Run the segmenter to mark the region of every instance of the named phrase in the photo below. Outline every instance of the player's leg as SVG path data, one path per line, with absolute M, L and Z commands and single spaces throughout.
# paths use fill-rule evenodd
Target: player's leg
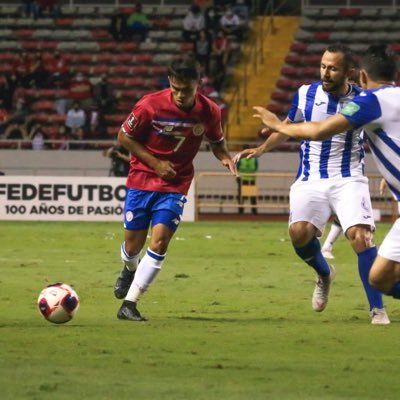
M 315 186 L 311 184 L 302 184 L 298 185 L 293 185 L 290 192 L 290 211 L 289 232 L 295 252 L 301 259 L 315 270 L 317 274 L 317 282 L 312 299 L 312 306 L 315 311 L 323 311 L 327 304 L 330 287 L 335 275 L 334 269 L 327 263 L 322 254 L 320 244 L 318 238 L 331 214 L 331 210 L 324 191 L 323 185 Z
M 152 206 L 152 230 L 150 243 L 138 266 L 133 280 L 121 309 L 126 308 L 137 311 L 136 305 L 144 293 L 155 279 L 162 267 L 170 241 L 179 225 L 184 205 L 186 198 L 182 195 L 171 193 L 156 193 L 155 200 Z M 141 320 L 134 318 L 126 318 L 124 319 Z
M 323 255 L 326 259 L 334 259 L 334 256 L 332 252 L 334 244 L 343 231 L 337 216 L 336 215 L 331 225 L 331 228 L 321 249 L 321 251 Z
M 369 304 L 369 308 L 373 324 L 386 324 L 390 322 L 384 309 L 383 301 L 381 293 L 370 285 L 368 278 L 371 268 L 377 254 L 377 250 L 373 240 L 373 235 L 372 233 L 375 229 L 367 179 L 362 177 L 352 180 L 347 180 L 343 182 L 335 188 L 334 197 L 334 204 L 335 210 L 340 221 L 344 232 L 358 258 L 358 267 L 359 273 Z M 376 313 L 380 313 L 378 317 L 374 317 Z
M 378 255 L 376 258 L 370 271 L 369 280 L 372 285 L 381 292 L 394 297 L 395 298 L 400 299 L 400 219 L 397 219 L 389 232 L 386 236 L 379 249 Z
M 117 280 L 114 286 L 114 294 L 116 298 L 121 299 L 125 297 L 133 280 L 140 258 L 140 253 L 145 243 L 148 231 L 148 228 L 140 230 L 125 230 L 125 239 L 121 246 L 121 259 L 123 263 L 123 267 Z
M 151 218 L 151 209 L 147 210 L 150 198 L 149 192 L 133 189 L 128 189 L 125 201 L 124 214 L 125 239 L 121 246 L 120 252 L 123 265 L 121 272 L 114 286 L 114 294 L 119 300 L 125 297 L 133 280 L 135 272 L 137 268 L 140 253 L 145 243 Z

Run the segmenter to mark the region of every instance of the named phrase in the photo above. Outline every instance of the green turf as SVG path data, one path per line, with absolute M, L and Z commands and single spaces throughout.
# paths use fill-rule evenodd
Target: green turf
M 34 399 L 80 399 L 218 400 L 277 399 L 281 400 L 316 399 L 397 399 L 398 379 L 396 369 L 400 362 L 398 346 L 400 313 L 400 304 L 387 297 L 387 307 L 393 323 L 389 326 L 372 326 L 369 322 L 367 306 L 358 276 L 356 258 L 342 237 L 335 248 L 337 273 L 328 308 L 319 314 L 312 311 L 310 301 L 314 284 L 312 271 L 295 256 L 290 244 L 285 223 L 204 222 L 183 224 L 171 244 L 162 272 L 138 307 L 150 320 L 144 324 L 119 321 L 115 317 L 120 302 L 113 297 L 112 287 L 120 269 L 119 248 L 122 237 L 121 223 L 52 223 L 0 222 L 1 264 L 0 289 L 0 399 L 5 400 Z M 60 326 L 48 323 L 38 313 L 36 299 L 42 287 L 55 281 L 63 281 L 74 286 L 81 298 L 81 307 L 73 322 Z M 376 238 L 379 244 L 389 225 L 380 224 Z

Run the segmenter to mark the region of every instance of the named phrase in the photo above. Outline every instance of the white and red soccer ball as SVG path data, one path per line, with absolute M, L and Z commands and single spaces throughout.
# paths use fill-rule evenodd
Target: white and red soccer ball
M 56 283 L 48 286 L 41 291 L 37 302 L 39 310 L 43 317 L 50 322 L 58 324 L 66 323 L 73 318 L 79 307 L 79 298 L 77 294 L 69 285 L 62 283 Z

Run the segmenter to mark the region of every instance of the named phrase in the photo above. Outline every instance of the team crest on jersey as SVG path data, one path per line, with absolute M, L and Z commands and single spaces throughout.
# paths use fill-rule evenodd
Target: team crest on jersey
M 134 114 L 132 113 L 131 113 L 128 118 L 126 122 L 127 126 L 132 130 L 135 128 L 138 122 Z
M 193 126 L 193 133 L 195 136 L 199 136 L 203 134 L 205 130 L 205 126 L 202 124 L 197 124 Z
M 129 222 L 131 222 L 133 220 L 134 216 L 132 211 L 128 211 L 125 216 L 126 220 Z

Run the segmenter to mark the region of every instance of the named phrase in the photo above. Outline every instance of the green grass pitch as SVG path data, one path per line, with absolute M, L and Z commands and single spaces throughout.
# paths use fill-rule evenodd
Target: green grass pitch
M 315 274 L 294 255 L 288 236 L 286 223 L 230 222 L 183 223 L 171 244 L 162 272 L 142 300 L 139 309 L 150 320 L 145 323 L 118 322 L 116 315 L 120 302 L 113 297 L 112 287 L 120 269 L 119 250 L 123 232 L 120 223 L 72 223 L 4 222 L 0 223 L 0 297 L 0 399 L 5 400 L 33 399 L 128 400 L 226 400 L 397 399 L 399 383 L 396 367 L 400 365 L 399 335 L 400 303 L 386 297 L 386 305 L 393 324 L 386 326 L 371 326 L 367 304 L 358 275 L 356 258 L 345 239 L 341 238 L 335 247 L 337 275 L 327 309 L 322 313 L 314 313 L 310 307 Z M 81 299 L 81 306 L 74 320 L 64 325 L 50 324 L 39 315 L 35 302 L 42 287 L 57 280 L 73 285 Z M 375 240 L 379 244 L 390 225 L 379 224 Z

